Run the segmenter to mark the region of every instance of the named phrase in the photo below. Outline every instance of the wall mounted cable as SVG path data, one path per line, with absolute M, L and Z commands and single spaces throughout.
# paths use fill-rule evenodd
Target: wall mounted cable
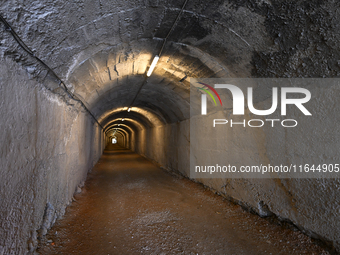
M 5 26 L 5 30 L 10 32 L 13 37 L 15 40 L 25 52 L 27 52 L 30 56 L 34 58 L 47 69 L 48 73 L 51 73 L 57 80 L 62 89 L 63 89 L 70 98 L 80 103 L 82 107 L 86 110 L 102 129 L 102 131 L 104 130 L 103 126 L 100 124 L 94 115 L 86 106 L 82 100 L 78 98 L 68 89 L 66 85 L 58 75 L 42 60 L 28 47 L 18 35 L 12 27 L 0 13 L 0 20 Z

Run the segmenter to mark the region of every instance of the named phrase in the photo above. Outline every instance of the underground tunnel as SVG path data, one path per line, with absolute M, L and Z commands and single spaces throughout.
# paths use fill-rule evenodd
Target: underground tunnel
M 164 0 L 112 1 L 105 0 L 53 1 L 30 0 L 26 1 L 9 0 L 0 3 L 0 111 L 1 115 L 0 184 L 0 254 L 267 254 L 338 254 L 340 250 L 340 208 L 338 171 L 340 162 L 338 77 L 340 73 L 340 3 L 332 0 L 235 0 L 201 1 L 197 0 L 171 1 Z M 312 78 L 314 83 L 305 86 L 312 94 L 310 102 L 287 106 L 286 119 L 299 119 L 296 127 L 286 127 L 279 110 L 269 117 L 284 124 L 274 128 L 273 120 L 255 129 L 251 126 L 266 121 L 249 110 L 249 101 L 244 107 L 244 126 L 211 125 L 210 118 L 222 120 L 225 125 L 232 118 L 241 123 L 233 114 L 232 94 L 210 87 L 221 82 L 237 82 L 245 95 L 250 79 L 254 89 L 253 109 L 270 109 L 273 92 L 270 82 L 284 86 L 301 87 Z M 279 165 L 290 166 L 310 175 L 261 178 L 238 175 L 232 178 L 192 175 L 192 165 L 226 165 Z M 203 115 L 203 98 L 207 102 L 208 116 Z M 313 116 L 303 116 L 301 109 L 309 109 Z M 315 177 L 311 177 L 312 171 L 325 165 Z M 283 107 L 282 99 L 278 104 Z

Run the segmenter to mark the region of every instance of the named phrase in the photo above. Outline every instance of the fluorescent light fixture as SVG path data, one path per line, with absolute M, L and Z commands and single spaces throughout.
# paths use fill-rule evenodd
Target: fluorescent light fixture
M 120 124 L 117 125 L 120 126 Z
M 131 107 L 129 107 L 127 111 L 130 112 L 131 111 Z
M 159 59 L 159 57 L 160 56 L 156 55 L 153 60 L 151 65 L 147 73 L 148 78 L 152 73 Z
M 124 121 L 124 118 L 121 120 Z

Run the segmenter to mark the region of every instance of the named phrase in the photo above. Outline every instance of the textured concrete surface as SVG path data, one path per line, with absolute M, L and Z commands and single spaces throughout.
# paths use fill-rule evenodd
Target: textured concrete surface
M 68 88 L 83 101 L 105 128 L 106 137 L 99 137 L 100 131 L 78 105 L 65 95 L 43 66 L 23 52 L 7 31 L 0 29 L 1 73 L 1 138 L 4 145 L 1 149 L 1 192 L 3 213 L 1 219 L 2 228 L 0 252 L 16 254 L 35 247 L 35 230 L 49 226 L 50 219 L 54 219 L 49 212 L 55 210 L 61 215 L 64 207 L 71 198 L 76 187 L 100 155 L 104 140 L 108 143 L 115 127 L 119 127 L 119 143 L 151 159 L 166 168 L 188 174 L 189 168 L 189 77 L 338 77 L 340 70 L 339 57 L 339 3 L 333 0 L 289 1 L 249 0 L 189 1 L 167 42 L 155 71 L 141 91 L 130 114 L 126 112 L 144 79 L 144 75 L 154 56 L 158 54 L 164 39 L 182 7 L 183 1 L 142 0 L 134 1 L 81 0 L 77 1 L 45 1 L 37 0 L 19 1 L 9 0 L 0 3 L 0 10 L 3 15 L 37 56 L 44 60 L 65 82 Z M 338 181 L 220 180 L 202 180 L 204 184 L 258 212 L 259 202 L 264 201 L 270 210 L 282 218 L 291 220 L 309 233 L 328 240 L 339 248 L 339 234 L 337 224 L 339 217 Z M 256 146 L 265 148 L 266 141 L 257 139 Z M 130 118 L 123 126 L 121 118 Z M 292 136 L 286 143 L 294 142 Z
M 25 70 L 23 70 L 12 60 L 0 57 L 0 75 L 1 79 L 0 108 L 0 127 L 2 131 L 0 135 L 0 195 L 0 254 L 24 254 L 35 249 L 37 244 L 37 238 L 45 234 L 58 217 L 64 214 L 66 206 L 71 202 L 73 194 L 84 184 L 87 174 L 98 160 L 102 152 L 104 144 L 104 135 L 101 129 L 81 108 L 68 105 L 61 97 L 56 95 L 34 80 L 29 80 Z

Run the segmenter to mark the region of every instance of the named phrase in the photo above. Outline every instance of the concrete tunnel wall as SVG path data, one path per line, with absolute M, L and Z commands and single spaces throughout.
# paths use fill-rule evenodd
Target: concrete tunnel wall
M 177 25 L 167 42 L 156 69 L 141 91 L 128 115 L 127 109 L 145 78 L 145 73 L 154 55 L 158 53 L 165 37 L 183 5 L 183 1 L 96 1 L 84 0 L 75 2 L 55 1 L 49 4 L 32 0 L 22 3 L 7 1 L 0 3 L 0 11 L 15 28 L 20 36 L 64 81 L 69 90 L 84 102 L 105 129 L 100 128 L 89 114 L 76 102 L 68 98 L 46 68 L 20 48 L 8 32 L 2 29 L 0 34 L 1 58 L 1 143 L 1 204 L 0 254 L 19 254 L 36 247 L 38 235 L 45 233 L 57 217 L 62 215 L 74 192 L 85 179 L 88 172 L 99 158 L 113 131 L 119 125 L 119 144 L 149 158 L 165 168 L 189 175 L 189 154 L 194 142 L 190 143 L 189 78 L 218 77 L 337 77 L 340 73 L 339 58 L 339 3 L 332 1 L 209 1 L 189 1 Z M 330 241 L 339 249 L 339 227 L 340 217 L 339 180 L 300 180 L 204 179 L 199 181 L 227 197 L 262 215 L 272 212 L 282 219 L 290 220 L 311 235 Z M 271 155 L 270 133 L 253 134 L 243 132 L 232 135 L 252 138 L 252 150 L 247 151 L 251 157 L 258 157 L 259 153 Z M 319 155 L 321 148 L 308 147 L 311 155 Z M 286 143 L 293 148 L 297 144 L 291 139 Z M 330 143 L 333 151 L 339 152 L 336 144 Z M 336 95 L 336 91 L 330 91 L 325 88 L 325 93 Z M 239 143 L 235 151 L 241 151 L 243 145 Z M 229 163 L 227 154 L 223 162 Z M 282 154 L 288 159 L 290 154 Z
M 45 84 L 39 83 L 34 79 L 29 79 L 25 70 L 12 61 L 1 56 L 0 62 L 1 91 L 0 96 L 1 106 L 0 111 L 1 119 L 0 126 L 2 131 L 0 137 L 1 145 L 0 149 L 1 161 L 1 183 L 0 187 L 1 199 L 0 215 L 1 219 L 0 237 L 0 254 L 26 254 L 27 250 L 33 251 L 37 244 L 37 236 L 45 234 L 58 217 L 64 214 L 66 206 L 70 203 L 75 192 L 83 185 L 87 175 L 101 155 L 105 145 L 104 134 L 98 124 L 78 105 L 72 105 L 66 100 L 47 89 Z

